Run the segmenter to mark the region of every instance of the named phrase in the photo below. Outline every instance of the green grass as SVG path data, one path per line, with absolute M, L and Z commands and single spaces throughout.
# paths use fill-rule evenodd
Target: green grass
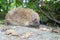
M 0 24 L 4 24 L 5 22 L 5 20 L 0 20 Z

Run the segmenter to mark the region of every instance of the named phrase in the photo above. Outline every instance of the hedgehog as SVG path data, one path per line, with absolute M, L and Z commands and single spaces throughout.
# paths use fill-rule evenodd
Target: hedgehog
M 25 8 L 19 8 L 18 6 L 18 8 L 8 11 L 8 12 L 5 17 L 6 23 L 6 25 L 10 25 L 21 26 L 39 26 L 40 24 L 39 20 L 40 22 L 40 18 L 37 12 L 36 13 L 33 9 Z

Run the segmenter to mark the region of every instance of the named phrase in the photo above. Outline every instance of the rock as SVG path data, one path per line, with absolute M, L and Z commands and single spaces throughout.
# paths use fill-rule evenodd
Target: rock
M 18 33 L 19 33 L 20 33 L 20 36 L 18 36 L 6 35 L 5 32 L 1 32 L 0 30 L 0 40 L 60 40 L 60 34 L 56 33 L 52 33 L 51 31 L 46 31 L 38 30 L 34 28 L 24 27 L 25 26 L 17 28 L 15 29 L 17 30 L 12 29 Z M 40 26 L 40 28 L 43 28 L 43 26 Z M 0 27 L 2 27 L 2 25 L 0 25 Z M 47 27 L 46 25 L 44 28 Z M 12 25 L 11 27 L 13 27 Z M 10 30 L 12 30 L 11 28 Z M 59 30 L 58 28 L 57 30 Z M 54 28 L 54 30 L 55 30 L 55 29 Z M 6 29 L 6 31 L 7 31 L 7 30 Z M 28 36 L 27 37 L 27 35 L 28 35 Z M 1 28 L 0 28 L 0 29 L 1 29 Z M 18 34 L 18 35 L 19 35 L 19 34 Z

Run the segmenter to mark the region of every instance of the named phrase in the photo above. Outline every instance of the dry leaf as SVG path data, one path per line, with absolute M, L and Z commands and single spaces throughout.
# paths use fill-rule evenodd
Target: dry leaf
M 32 32 L 28 32 L 24 34 L 22 34 L 21 38 L 30 38 L 28 37 L 32 36 Z
M 15 30 L 9 29 L 11 30 L 7 30 L 6 33 L 8 36 L 10 34 L 14 36 L 17 36 L 18 34 Z

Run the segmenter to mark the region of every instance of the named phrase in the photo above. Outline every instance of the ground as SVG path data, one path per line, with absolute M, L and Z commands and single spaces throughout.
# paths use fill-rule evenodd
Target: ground
M 60 40 L 60 35 L 56 33 L 52 33 L 49 29 L 51 29 L 47 27 L 49 26 L 41 25 L 40 24 L 40 29 L 32 28 L 28 27 L 16 26 L 8 26 L 12 28 L 9 28 L 15 30 L 18 34 L 19 36 L 6 35 L 6 32 L 5 31 L 1 31 L 3 29 L 1 27 L 5 25 L 0 25 L 0 36 L 0 40 Z M 43 28 L 44 28 L 44 30 L 40 30 Z M 46 28 L 47 28 L 47 29 L 46 30 Z M 30 34 L 29 35 L 29 33 L 30 33 Z

